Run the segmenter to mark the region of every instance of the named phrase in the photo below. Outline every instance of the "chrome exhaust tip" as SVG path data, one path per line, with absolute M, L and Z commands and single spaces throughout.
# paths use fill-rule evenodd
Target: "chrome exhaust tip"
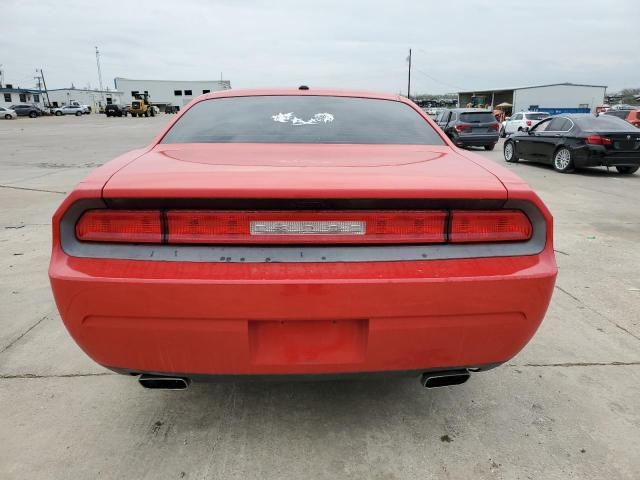
M 138 381 L 142 387 L 149 389 L 179 390 L 184 390 L 188 388 L 190 384 L 190 379 L 182 377 L 163 376 L 157 375 L 143 374 L 138 377 Z
M 459 370 L 455 371 L 446 371 L 427 373 L 423 373 L 420 379 L 421 384 L 426 388 L 437 388 L 456 385 L 460 385 L 466 382 L 470 377 L 470 373 L 466 370 Z

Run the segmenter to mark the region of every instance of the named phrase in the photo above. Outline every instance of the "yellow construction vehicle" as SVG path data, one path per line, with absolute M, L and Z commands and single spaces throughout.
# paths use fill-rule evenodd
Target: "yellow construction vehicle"
M 140 117 L 144 116 L 147 117 L 151 116 L 151 117 L 155 116 L 154 107 L 149 101 L 149 95 L 146 93 L 141 94 L 139 93 L 134 93 L 133 96 L 134 98 L 129 109 L 129 113 L 134 117 Z

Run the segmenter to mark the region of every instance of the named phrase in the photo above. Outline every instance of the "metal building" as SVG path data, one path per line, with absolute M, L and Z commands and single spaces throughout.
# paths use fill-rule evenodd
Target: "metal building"
M 607 86 L 566 83 L 557 83 L 555 84 L 542 85 L 523 87 L 481 90 L 458 92 L 459 107 L 478 107 L 494 109 L 500 105 L 512 105 L 506 109 L 511 112 L 528 111 L 544 111 L 552 114 L 565 113 L 584 113 L 595 112 L 596 108 L 604 103 Z
M 174 105 L 180 107 L 185 105 L 198 96 L 203 94 L 223 90 L 231 89 L 230 81 L 226 80 L 192 81 L 164 80 L 150 80 L 130 79 L 118 77 L 114 79 L 116 90 L 123 92 L 124 103 L 130 104 L 133 99 L 134 93 L 139 94 L 147 93 L 151 103 L 161 108 L 167 105 Z
M 57 89 L 49 89 L 48 93 L 52 108 L 70 104 L 76 102 L 82 105 L 89 105 L 92 109 L 92 113 L 96 113 L 102 111 L 105 106 L 111 104 L 124 104 L 123 93 L 118 91 L 70 88 L 61 88 Z

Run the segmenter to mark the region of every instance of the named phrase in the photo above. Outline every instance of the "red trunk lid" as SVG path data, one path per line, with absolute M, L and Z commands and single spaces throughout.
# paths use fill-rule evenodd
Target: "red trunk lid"
M 508 193 L 495 175 L 446 146 L 381 145 L 219 144 L 171 145 L 158 146 L 118 171 L 105 185 L 103 192 L 105 198 L 298 198 L 455 198 L 506 199 Z

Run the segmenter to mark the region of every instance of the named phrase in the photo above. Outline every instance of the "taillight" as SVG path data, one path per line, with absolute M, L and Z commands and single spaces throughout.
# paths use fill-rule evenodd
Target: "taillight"
M 497 131 L 499 128 L 499 124 L 497 123 L 493 123 L 489 125 L 488 130 L 491 131 Z
M 590 135 L 586 137 L 586 142 L 587 144 L 598 145 L 603 145 L 605 146 L 614 144 L 611 138 L 605 137 L 598 135 Z
M 472 130 L 472 125 L 468 124 L 459 123 L 454 126 L 454 130 L 459 133 Z
M 528 218 L 523 212 L 515 210 L 505 210 L 503 211 L 453 211 L 451 215 L 449 235 L 449 241 L 453 243 L 524 241 L 529 240 L 532 235 L 532 226 Z
M 83 214 L 76 225 L 76 236 L 80 241 L 101 242 L 140 243 L 162 243 L 162 230 L 161 213 L 157 211 L 104 210 L 89 210 Z
M 285 212 L 181 211 L 167 211 L 167 241 L 171 244 L 196 243 L 398 243 L 444 243 L 446 212 L 438 211 L 401 211 L 305 212 L 289 211 Z
M 77 239 L 84 242 L 178 244 L 403 244 L 460 243 L 526 241 L 531 238 L 533 228 L 527 216 L 518 210 L 481 211 L 477 210 L 373 211 L 259 211 L 155 210 L 104 210 L 88 210 L 80 218 L 75 227 Z

